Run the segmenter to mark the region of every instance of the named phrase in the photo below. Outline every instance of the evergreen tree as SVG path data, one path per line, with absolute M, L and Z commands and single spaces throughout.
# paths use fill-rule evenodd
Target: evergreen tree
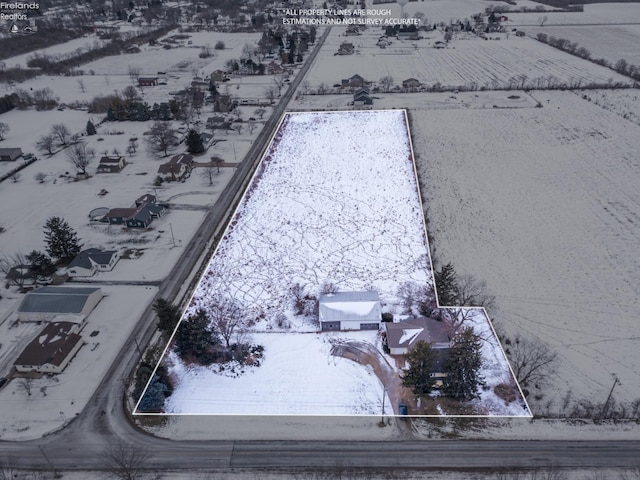
M 193 361 L 205 365 L 212 363 L 213 359 L 212 351 L 214 347 L 220 344 L 219 338 L 215 335 L 213 330 L 210 326 L 210 321 L 206 311 L 202 309 L 198 309 L 195 314 L 191 315 L 181 323 L 176 332 L 175 339 L 175 350 L 182 360 Z
M 454 336 L 448 358 L 445 364 L 445 371 L 448 373 L 443 382 L 442 392 L 446 395 L 458 400 L 470 400 L 479 397 L 478 389 L 485 384 L 484 378 L 479 371 L 482 366 L 481 347 L 481 341 L 479 336 L 475 333 L 471 327 L 466 327 Z
M 192 129 L 188 133 L 186 139 L 187 151 L 192 154 L 196 154 L 204 152 L 205 148 L 200 134 L 196 130 Z
M 34 250 L 25 257 L 29 263 L 29 269 L 36 282 L 41 281 L 51 276 L 56 270 L 56 268 L 50 258 L 40 251 Z
M 456 304 L 458 293 L 456 273 L 452 264 L 450 263 L 445 264 L 438 273 L 438 271 L 434 271 L 434 278 L 437 290 L 438 302 L 440 306 L 452 306 Z
M 158 329 L 163 332 L 172 333 L 179 321 L 180 317 L 180 311 L 178 306 L 173 305 L 163 298 L 159 298 L 153 303 L 153 308 L 158 318 Z
M 65 220 L 59 217 L 52 217 L 47 220 L 44 229 L 45 241 L 47 245 L 47 253 L 52 257 L 65 261 L 69 261 L 80 252 L 81 247 L 76 233 Z
M 163 411 L 165 399 L 166 398 L 165 394 L 167 387 L 164 383 L 160 382 L 159 375 L 155 374 L 138 406 L 138 410 L 142 412 L 153 412 L 158 413 Z
M 402 377 L 402 382 L 403 386 L 411 388 L 414 394 L 419 395 L 425 395 L 430 393 L 433 388 L 435 381 L 432 376 L 435 359 L 435 356 L 430 343 L 423 341 L 418 341 L 409 352 L 406 357 L 410 367 Z
M 97 133 L 96 130 L 95 125 L 89 120 L 86 125 L 86 132 L 88 136 L 94 135 Z

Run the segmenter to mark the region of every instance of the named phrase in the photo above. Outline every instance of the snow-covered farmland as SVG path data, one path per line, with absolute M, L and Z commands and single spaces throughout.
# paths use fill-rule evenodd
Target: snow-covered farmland
M 597 59 L 603 58 L 612 65 L 622 59 L 633 65 L 640 65 L 640 25 L 602 25 L 595 28 L 591 26 L 560 26 L 528 27 L 522 28 L 526 33 L 534 37 L 539 33 L 543 33 L 550 37 L 563 38 L 577 43 L 579 47 L 583 47 L 590 51 L 592 58 Z
M 404 112 L 397 111 L 306 113 L 286 115 L 271 147 L 195 292 L 188 313 L 205 304 L 210 291 L 228 292 L 247 306 L 270 316 L 288 309 L 288 290 L 297 281 L 317 294 L 324 281 L 331 281 L 342 290 L 376 288 L 384 300 L 393 301 L 399 285 L 409 280 L 423 285 L 431 282 L 430 264 Z
M 376 82 L 384 76 L 391 76 L 397 85 L 407 78 L 417 78 L 423 85 L 431 86 L 437 83 L 448 86 L 474 85 L 478 88 L 502 88 L 515 79 L 531 87 L 544 87 L 551 83 L 598 83 L 605 84 L 610 81 L 628 84 L 630 79 L 608 69 L 542 44 L 533 39 L 501 34 L 493 34 L 500 40 L 484 40 L 478 37 L 468 35 L 455 40 L 446 48 L 431 48 L 434 42 L 443 39 L 439 31 L 426 33 L 425 39 L 414 41 L 394 41 L 391 46 L 381 49 L 375 45 L 381 32 L 369 29 L 360 37 L 341 37 L 341 29 L 333 28 L 307 77 L 311 88 L 315 89 L 322 83 L 329 87 L 357 74 L 372 82 Z M 353 55 L 334 55 L 344 40 L 354 43 L 357 53 Z
M 620 401 L 631 401 L 640 396 L 640 360 L 637 331 L 638 287 L 640 280 L 637 240 L 640 235 L 640 199 L 637 182 L 640 166 L 637 155 L 640 127 L 569 92 L 532 92 L 543 108 L 472 110 L 445 110 L 415 109 L 411 113 L 418 172 L 434 238 L 434 257 L 441 262 L 453 261 L 460 273 L 468 273 L 485 280 L 497 300 L 497 311 L 491 317 L 507 334 L 540 339 L 557 351 L 560 361 L 534 404 L 534 414 L 548 407 L 552 413 L 560 410 L 559 398 L 571 390 L 573 399 L 603 402 L 616 376 L 621 380 L 613 396 Z
M 623 90 L 589 90 L 576 92 L 584 99 L 594 103 L 603 108 L 617 114 L 623 118 L 632 122 L 640 126 L 640 89 L 625 89 Z

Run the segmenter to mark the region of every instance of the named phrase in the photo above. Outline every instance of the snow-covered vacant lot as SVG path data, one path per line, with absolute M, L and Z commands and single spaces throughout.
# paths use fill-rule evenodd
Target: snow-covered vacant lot
M 265 360 L 260 367 L 242 368 L 241 376 L 216 373 L 219 368 L 187 364 L 170 350 L 164 361 L 177 385 L 164 410 L 168 413 L 351 415 L 381 413 L 384 386 L 368 367 L 331 355 L 331 341 L 362 340 L 381 348 L 377 332 L 342 332 L 318 334 L 313 314 L 303 317 L 295 316 L 291 303 L 291 287 L 297 283 L 315 297 L 327 281 L 333 283 L 340 291 L 375 290 L 381 295 L 384 310 L 399 313 L 403 310 L 397 292 L 402 284 L 432 285 L 431 267 L 404 110 L 286 114 L 228 229 L 196 289 L 185 316 L 200 308 L 208 311 L 212 297 L 221 293 L 239 301 L 255 322 L 252 341 L 265 347 Z M 503 354 L 483 312 L 479 310 L 471 322 L 476 332 L 488 340 L 483 344 L 484 374 L 490 387 L 509 380 L 510 373 Z M 488 388 L 474 405 L 480 415 L 528 415 L 519 401 L 507 408 Z M 285 316 L 296 334 L 278 325 L 277 317 Z
M 509 334 L 541 339 L 557 351 L 560 361 L 533 406 L 534 413 L 561 411 L 560 398 L 572 391 L 570 406 L 581 399 L 604 403 L 615 374 L 620 380 L 613 397 L 626 403 L 640 397 L 640 359 L 637 334 L 639 273 L 638 242 L 640 235 L 640 194 L 638 190 L 640 126 L 568 92 L 531 92 L 544 108 L 468 110 L 443 110 L 417 109 L 410 112 L 421 189 L 435 240 L 433 254 L 440 262 L 453 261 L 459 272 L 485 279 L 497 299 L 498 311 L 491 315 L 495 323 Z

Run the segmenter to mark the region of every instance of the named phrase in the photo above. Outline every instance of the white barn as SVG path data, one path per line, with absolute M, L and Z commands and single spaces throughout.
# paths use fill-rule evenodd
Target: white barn
M 354 292 L 342 292 L 321 294 L 319 298 L 319 323 L 322 331 L 355 330 L 378 330 L 381 322 L 381 307 L 379 295 L 374 291 L 356 291 Z

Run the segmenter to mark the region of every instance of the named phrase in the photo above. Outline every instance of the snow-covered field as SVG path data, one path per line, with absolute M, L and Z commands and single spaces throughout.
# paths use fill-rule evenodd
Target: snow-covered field
M 585 99 L 605 109 L 617 114 L 623 118 L 640 126 L 640 89 L 625 89 L 623 90 L 596 90 L 578 91 L 576 93 Z
M 606 83 L 610 81 L 629 84 L 631 80 L 609 69 L 568 54 L 530 38 L 518 37 L 514 35 L 492 34 L 500 40 L 484 40 L 473 35 L 462 36 L 443 49 L 431 48 L 435 42 L 442 40 L 442 32 L 423 32 L 425 39 L 413 41 L 394 40 L 392 44 L 384 49 L 375 46 L 381 32 L 373 28 L 366 30 L 362 36 L 352 37 L 340 36 L 346 29 L 334 27 L 307 77 L 312 89 L 323 83 L 329 88 L 358 73 L 368 81 L 376 82 L 385 76 L 391 76 L 398 86 L 407 78 L 416 78 L 424 85 L 431 86 L 438 82 L 444 86 L 474 85 L 490 89 L 505 87 L 513 79 L 518 79 L 531 87 L 547 85 L 550 79 L 555 83 Z M 334 55 L 343 41 L 352 42 L 358 51 L 352 55 Z
M 543 33 L 550 37 L 563 38 L 577 43 L 579 47 L 583 47 L 590 51 L 592 58 L 597 59 L 603 58 L 613 65 L 622 58 L 632 65 L 640 65 L 640 26 L 640 25 L 603 25 L 596 28 L 592 26 L 563 26 L 527 27 L 522 29 L 528 34 L 534 37 L 539 33 Z
M 640 306 L 636 288 L 640 280 L 637 240 L 640 234 L 640 196 L 636 185 L 640 166 L 637 156 L 640 127 L 569 92 L 531 92 L 544 108 L 472 110 L 445 110 L 415 109 L 410 113 L 421 188 L 435 240 L 434 257 L 441 262 L 453 262 L 458 270 L 486 280 L 490 291 L 496 295 L 498 309 L 491 315 L 495 323 L 510 335 L 538 338 L 556 350 L 560 359 L 534 406 L 534 413 L 560 411 L 560 397 L 571 391 L 574 403 L 582 399 L 603 403 L 616 375 L 621 380 L 613 396 L 619 401 L 630 402 L 640 396 L 640 358 L 638 354 L 637 313 Z

